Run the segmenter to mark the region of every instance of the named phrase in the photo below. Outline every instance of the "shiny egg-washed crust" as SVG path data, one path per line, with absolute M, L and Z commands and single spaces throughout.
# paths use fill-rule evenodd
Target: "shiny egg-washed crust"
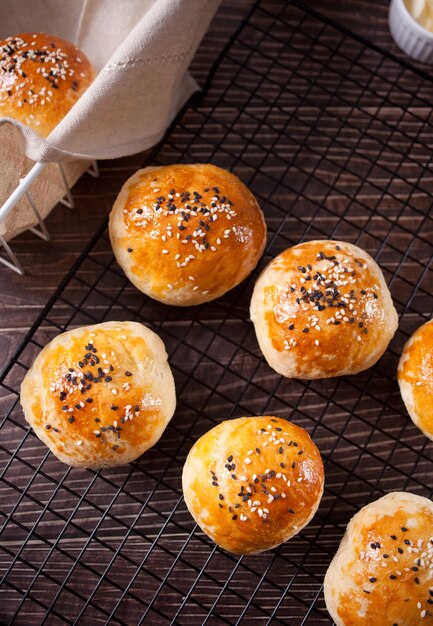
M 252 298 L 250 312 L 260 347 L 269 365 L 279 373 L 289 378 L 313 379 L 355 374 L 370 367 L 382 356 L 397 328 L 398 317 L 381 270 L 372 258 L 363 250 L 349 243 L 327 240 L 319 240 L 300 244 L 284 251 L 265 268 L 256 283 Z
M 433 624 L 433 505 L 430 500 L 410 493 L 393 492 L 362 508 L 350 521 L 337 553 L 331 563 L 325 576 L 324 587 L 326 606 L 337 626 L 416 626 Z
M 0 117 L 8 117 L 20 121 L 45 138 L 64 117 L 92 82 L 95 76 L 94 70 L 86 56 L 75 45 L 56 36 L 42 33 L 24 33 L 0 41 Z
M 433 440 L 433 319 L 417 329 L 405 345 L 398 365 L 398 380 L 401 394 L 407 410 L 414 423 L 428 438 Z
M 37 435 L 61 461 L 73 466 L 95 468 L 125 464 L 135 459 L 157 442 L 173 414 L 176 404 L 174 383 L 163 342 L 157 335 L 143 325 L 133 322 L 108 322 L 75 329 L 57 336 L 43 349 L 26 375 L 21 386 L 21 402 L 26 419 Z
M 240 283 L 255 267 L 263 252 L 266 239 L 266 227 L 263 215 L 254 196 L 234 174 L 210 164 L 182 165 L 148 167 L 137 172 L 125 183 L 112 209 L 109 227 L 111 243 L 118 262 L 131 282 L 139 289 L 151 297 L 167 304 L 182 306 L 195 305 L 216 299 Z
M 191 514 L 203 531 L 216 543 L 228 551 L 238 554 L 258 553 L 275 547 L 297 534 L 314 516 L 322 497 L 324 485 L 324 469 L 319 451 L 305 430 L 283 419 L 270 416 L 240 418 L 224 421 L 202 436 L 191 449 L 183 469 L 183 490 L 186 503 Z

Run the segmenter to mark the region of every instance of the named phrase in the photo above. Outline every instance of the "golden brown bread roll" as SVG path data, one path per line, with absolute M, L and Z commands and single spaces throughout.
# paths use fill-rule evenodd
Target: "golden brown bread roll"
M 164 303 L 181 306 L 196 305 L 217 298 L 240 283 L 255 267 L 263 252 L 266 238 L 266 227 L 262 213 L 253 195 L 237 177 L 229 172 L 209 164 L 182 165 L 150 167 L 138 171 L 124 185 L 112 209 L 109 226 L 111 243 L 118 262 L 132 283 L 149 296 Z
M 21 386 L 21 402 L 26 419 L 37 435 L 61 461 L 73 466 L 97 468 L 124 464 L 134 460 L 158 441 L 175 410 L 175 394 L 174 383 L 163 343 L 157 335 L 143 325 L 133 322 L 107 322 L 65 332 L 54 339 L 43 349 L 26 375 Z
M 407 410 L 414 423 L 428 438 L 433 440 L 433 320 L 430 320 L 415 331 L 404 347 L 398 366 L 398 380 L 401 394 Z
M 430 500 L 410 493 L 396 492 L 387 495 L 361 509 L 350 521 L 338 551 L 330 565 L 325 577 L 324 589 L 327 608 L 337 626 L 416 626 L 433 624 L 433 505 Z
M 18 120 L 45 138 L 68 112 L 94 79 L 95 73 L 87 57 L 75 45 L 56 36 L 43 33 L 23 33 L 0 41 L 0 117 L 8 117 Z
M 284 251 L 268 265 L 257 280 L 252 297 L 250 312 L 260 347 L 269 365 L 279 373 L 289 378 L 316 379 L 357 373 L 370 367 L 382 356 L 397 328 L 398 318 L 387 286 L 380 268 L 366 252 L 351 244 L 339 241 L 319 240 L 300 244 Z
M 324 486 L 324 469 L 319 451 L 305 430 L 281 418 L 263 416 L 233 419 L 221 423 L 202 436 L 194 445 L 189 453 L 183 469 L 183 490 L 186 503 L 191 514 L 203 531 L 215 542 L 228 551 L 239 554 L 257 553 L 273 548 L 293 537 L 312 519 L 319 505 Z

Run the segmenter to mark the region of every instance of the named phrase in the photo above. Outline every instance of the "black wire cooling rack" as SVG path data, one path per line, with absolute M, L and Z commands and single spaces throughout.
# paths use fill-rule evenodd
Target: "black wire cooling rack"
M 85 250 L 30 331 L 1 378 L 1 403 L 5 416 L 1 423 L 2 470 L 0 483 L 2 527 L 1 538 L 2 598 L 0 608 L 2 621 L 18 624 L 254 624 L 330 624 L 322 594 L 323 576 L 350 517 L 365 504 L 392 490 L 409 490 L 430 497 L 433 447 L 413 426 L 402 405 L 395 378 L 397 360 L 405 339 L 432 314 L 432 196 L 431 146 L 433 138 L 431 103 L 432 79 L 318 15 L 298 2 L 287 3 L 265 0 L 256 5 L 226 50 L 203 99 L 184 113 L 155 155 L 155 163 L 210 161 L 237 173 L 257 196 L 265 211 L 269 232 L 267 251 L 257 271 L 242 285 L 216 302 L 188 310 L 166 307 L 150 300 L 132 288 L 114 261 L 104 225 Z M 55 459 L 27 428 L 18 402 L 19 384 L 39 348 L 65 328 L 113 319 L 140 320 L 156 330 L 165 342 L 176 380 L 178 400 L 177 412 L 158 445 L 130 466 L 97 472 L 67 468 Z M 338 238 L 358 244 L 375 257 L 383 269 L 400 315 L 400 327 L 386 354 L 373 369 L 353 377 L 307 382 L 282 379 L 262 360 L 247 310 L 256 274 L 285 247 L 314 238 Z M 273 414 L 288 418 L 310 431 L 326 463 L 326 489 L 318 514 L 307 528 L 281 548 L 258 556 L 238 558 L 218 549 L 195 527 L 181 496 L 181 469 L 188 450 L 198 437 L 221 420 L 235 416 Z

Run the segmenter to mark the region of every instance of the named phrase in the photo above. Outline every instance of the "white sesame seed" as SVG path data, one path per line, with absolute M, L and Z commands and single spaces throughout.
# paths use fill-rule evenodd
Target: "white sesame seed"
M 76 443 L 77 446 L 81 446 L 83 442 L 81 441 L 83 440 L 78 440 Z

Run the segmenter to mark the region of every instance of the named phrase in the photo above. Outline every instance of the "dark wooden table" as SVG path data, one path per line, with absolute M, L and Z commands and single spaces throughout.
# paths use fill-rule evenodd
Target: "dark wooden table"
M 77 207 L 72 211 L 58 205 L 47 220 L 47 226 L 52 238 L 47 244 L 29 233 L 22 234 L 13 241 L 13 246 L 26 272 L 25 276 L 19 276 L 0 265 L 0 342 L 1 366 L 11 356 L 34 320 L 76 258 L 110 210 L 114 199 L 123 182 L 143 161 L 143 155 L 139 154 L 125 158 L 100 162 L 100 176 L 97 180 L 85 175 L 73 188 Z M 388 0 L 374 1 L 374 11 L 371 10 L 372 2 L 368 0 L 310 0 L 310 5 L 398 55 L 403 56 L 391 39 L 387 24 Z M 223 0 L 220 9 L 193 62 L 192 71 L 199 83 L 203 82 L 216 55 L 250 5 L 252 0 L 239 0 L 235 2 Z

